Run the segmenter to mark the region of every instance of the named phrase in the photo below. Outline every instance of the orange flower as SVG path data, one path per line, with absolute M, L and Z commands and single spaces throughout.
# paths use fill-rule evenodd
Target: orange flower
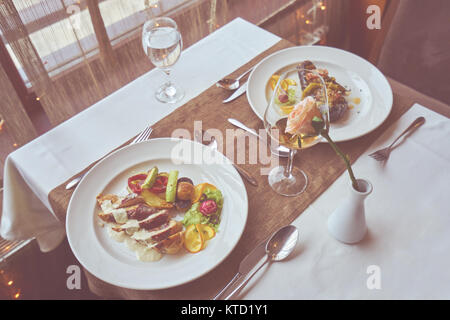
M 312 118 L 317 117 L 323 119 L 320 111 L 317 107 L 315 99 L 310 96 L 308 96 L 295 106 L 293 111 L 289 114 L 286 128 L 285 132 L 294 135 L 315 135 L 316 133 L 314 128 L 312 125 Z

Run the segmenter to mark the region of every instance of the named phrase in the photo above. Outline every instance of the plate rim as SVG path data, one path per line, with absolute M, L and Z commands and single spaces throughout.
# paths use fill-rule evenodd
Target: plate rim
M 124 286 L 124 284 L 120 284 L 110 281 L 92 271 L 82 260 L 78 252 L 74 249 L 69 230 L 70 227 L 69 222 L 71 209 L 74 205 L 76 196 L 83 185 L 83 180 L 91 174 L 94 170 L 119 152 L 126 152 L 126 150 L 137 144 L 129 144 L 118 149 L 112 152 L 102 159 L 86 172 L 82 179 L 74 191 L 70 199 L 65 220 L 65 229 L 68 242 L 72 252 L 77 260 L 87 271 L 100 280 L 112 285 L 122 288 L 143 291 L 147 291 L 162 290 L 177 287 L 192 282 L 214 270 L 235 250 L 237 245 L 241 239 L 246 227 L 248 220 L 249 203 L 247 190 L 242 178 L 229 159 L 223 154 L 217 151 L 213 151 L 219 154 L 224 161 L 223 165 L 228 166 L 231 171 L 238 180 L 243 189 L 244 206 L 242 212 L 244 215 L 244 220 L 239 235 L 230 249 L 222 258 L 202 273 L 183 281 L 176 284 L 162 285 L 155 287 L 148 288 L 138 287 L 131 285 Z M 158 138 L 153 138 L 139 143 L 140 145 L 154 141 L 165 141 L 173 142 L 177 141 L 180 143 L 184 141 L 202 146 L 203 149 L 208 147 L 196 141 L 188 139 L 167 137 L 162 137 Z
M 334 142 L 343 142 L 353 140 L 359 138 L 368 134 L 375 130 L 384 123 L 391 113 L 393 108 L 393 93 L 392 88 L 389 82 L 384 74 L 373 64 L 369 61 L 351 52 L 338 48 L 328 46 L 316 45 L 311 46 L 294 46 L 282 49 L 275 52 L 262 59 L 252 70 L 248 78 L 248 84 L 247 88 L 250 88 L 250 90 L 246 89 L 246 94 L 247 100 L 253 112 L 260 120 L 264 122 L 263 116 L 260 116 L 253 104 L 250 95 L 251 87 L 251 81 L 253 80 L 255 72 L 268 60 L 274 56 L 284 53 L 286 51 L 291 51 L 303 49 L 308 48 L 316 48 L 320 50 L 329 50 L 339 52 L 361 61 L 366 64 L 370 65 L 374 70 L 381 75 L 383 80 L 387 86 L 389 90 L 389 96 L 387 97 L 389 101 L 387 111 L 385 116 L 378 124 L 368 131 L 355 136 L 343 139 L 335 139 Z M 327 141 L 322 141 L 320 142 L 324 143 Z

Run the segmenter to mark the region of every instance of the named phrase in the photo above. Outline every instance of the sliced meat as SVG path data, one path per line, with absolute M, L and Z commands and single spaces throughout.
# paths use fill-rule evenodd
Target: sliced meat
M 135 193 L 130 193 L 124 198 L 122 200 L 119 206 L 119 208 L 122 208 L 137 205 L 143 203 L 145 203 L 145 199 L 141 196 Z
M 172 235 L 179 232 L 183 229 L 183 226 L 181 222 L 178 222 L 174 220 L 170 220 L 169 224 L 164 228 L 160 229 L 153 234 L 151 238 L 151 240 L 156 241 L 154 242 L 159 242 L 165 239 L 166 239 Z
M 139 205 L 135 207 L 131 212 L 130 210 L 129 219 L 143 220 L 161 210 L 151 207 L 145 204 L 139 204 Z
M 102 212 L 98 213 L 99 218 L 106 222 L 108 222 L 122 224 L 127 223 L 128 219 L 127 213 L 125 209 L 121 208 L 122 209 L 114 209 L 110 211 Z
M 167 223 L 157 228 L 151 230 L 147 230 L 143 229 L 138 231 L 133 234 L 132 238 L 138 241 L 146 241 L 159 242 L 178 232 L 182 230 L 183 226 L 181 222 L 178 222 L 172 219 Z
M 138 205 L 133 205 L 135 206 L 132 206 L 124 208 L 126 210 L 128 219 L 133 219 L 132 217 L 136 211 L 136 210 L 138 207 Z
M 100 212 L 98 215 L 100 219 L 106 222 L 111 223 L 117 223 L 116 219 L 113 212 L 111 211 L 107 212 Z M 136 211 L 137 207 L 138 206 L 134 206 L 130 207 L 124 208 L 125 211 L 128 219 L 132 219 L 129 217 L 133 214 L 132 213 Z M 118 209 L 113 209 L 116 210 Z
M 100 219 L 106 222 L 110 223 L 114 223 L 116 222 L 113 214 L 112 213 L 108 213 L 100 212 L 98 215 Z
M 139 230 L 139 222 L 136 220 L 128 220 L 126 223 L 120 226 L 116 227 L 112 227 L 112 230 L 119 232 L 124 231 L 130 234 L 132 234 L 137 231 Z
M 145 219 L 139 221 L 139 227 L 140 227 L 146 230 L 150 230 L 156 228 L 157 228 L 167 223 L 169 219 L 169 214 L 168 210 L 162 210 L 158 212 L 149 216 Z
M 158 243 L 155 247 L 159 252 L 164 253 L 171 254 L 175 254 L 180 250 L 183 245 L 184 241 L 184 231 L 180 231 L 170 236 L 166 239 Z
M 105 201 L 111 201 L 112 204 L 118 203 L 120 200 L 120 199 L 117 195 L 109 194 L 105 195 L 101 194 L 99 194 L 96 198 L 98 204 L 101 208 L 102 203 Z

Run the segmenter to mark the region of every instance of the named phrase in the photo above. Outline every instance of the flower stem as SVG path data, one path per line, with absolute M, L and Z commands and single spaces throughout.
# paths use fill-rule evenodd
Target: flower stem
M 344 160 L 346 164 L 347 168 L 347 170 L 352 181 L 353 188 L 358 191 L 358 185 L 352 169 L 350 161 L 347 155 L 344 154 L 331 139 L 329 136 L 328 132 L 322 129 L 321 134 L 328 142 L 336 153 L 337 155 L 341 156 Z

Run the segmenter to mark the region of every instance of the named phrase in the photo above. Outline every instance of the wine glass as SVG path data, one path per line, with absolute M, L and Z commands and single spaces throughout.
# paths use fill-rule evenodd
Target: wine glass
M 322 138 L 312 125 L 312 119 L 319 120 L 325 130 L 329 130 L 329 113 L 327 92 L 325 82 L 317 71 L 297 67 L 284 71 L 277 81 L 265 112 L 264 119 L 265 128 L 271 138 L 289 149 L 287 167 L 280 166 L 272 169 L 268 177 L 269 184 L 276 193 L 286 196 L 296 196 L 305 191 L 308 181 L 306 173 L 293 165 L 293 160 L 296 150 L 308 148 L 320 142 Z
M 156 92 L 155 95 L 158 100 L 164 103 L 174 103 L 180 101 L 184 96 L 184 91 L 181 89 L 170 80 L 171 67 L 178 61 L 182 50 L 182 38 L 176 23 L 173 19 L 166 17 L 159 17 L 146 22 L 143 27 L 142 40 L 144 51 L 154 65 L 165 72 L 168 77 L 167 82 L 160 87 Z

